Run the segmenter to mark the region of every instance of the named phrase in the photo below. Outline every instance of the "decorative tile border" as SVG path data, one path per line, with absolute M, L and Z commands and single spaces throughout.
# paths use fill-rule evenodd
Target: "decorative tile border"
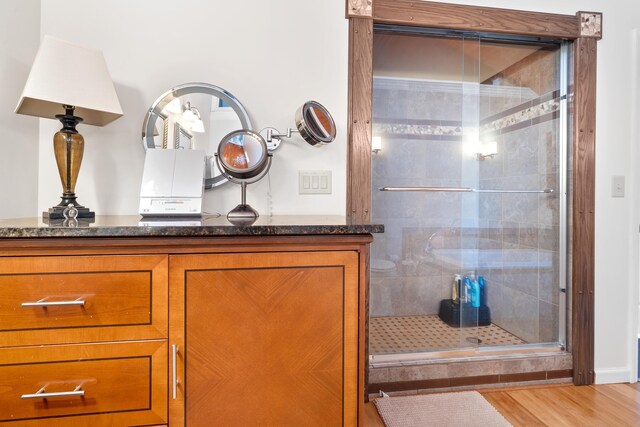
M 541 97 L 481 121 L 480 135 L 492 134 L 502 134 L 547 121 L 556 119 L 559 115 L 560 103 L 560 96 L 550 98 L 548 94 Z M 462 122 L 431 120 L 415 120 L 380 118 L 374 118 L 373 133 L 380 135 L 390 135 L 401 138 L 432 139 L 461 140 L 464 126 Z M 540 98 L 548 100 L 539 103 Z
M 534 98 L 513 107 L 511 107 L 496 114 L 486 117 L 480 121 L 480 125 L 484 125 L 489 123 L 519 112 L 524 110 L 555 99 L 560 97 L 560 90 L 556 90 Z
M 527 101 L 481 120 L 479 131 L 481 135 L 489 133 L 505 133 L 517 130 L 528 126 L 557 118 L 560 107 L 560 93 L 556 90 L 537 97 L 530 89 L 510 86 L 479 85 L 470 83 L 450 82 L 440 82 L 425 80 L 415 80 L 399 79 L 379 76 L 374 78 L 373 84 L 374 90 L 405 90 L 415 92 L 462 93 L 473 93 L 481 97 L 499 97 L 524 96 Z M 374 123 L 373 128 L 374 134 L 384 134 L 402 138 L 460 140 L 463 135 L 464 123 L 459 121 L 443 120 L 391 118 L 374 117 Z M 530 92 L 521 92 L 526 89 Z
M 380 119 L 374 119 L 374 124 L 373 128 L 374 134 L 384 134 L 388 135 L 423 138 L 428 137 L 440 137 L 444 136 L 462 138 L 462 124 L 456 125 L 446 125 L 429 123 L 426 119 L 423 124 L 399 123 L 380 123 Z
M 503 131 L 508 128 L 521 123 L 533 120 L 537 118 L 541 118 L 560 109 L 560 98 L 556 98 L 545 102 L 525 108 L 519 111 L 504 117 L 492 121 L 481 126 L 480 130 L 480 134 L 491 132 Z

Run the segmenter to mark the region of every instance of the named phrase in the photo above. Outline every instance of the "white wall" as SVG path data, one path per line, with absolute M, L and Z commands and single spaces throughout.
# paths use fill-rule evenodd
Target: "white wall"
M 76 190 L 80 202 L 101 214 L 136 214 L 144 156 L 141 140 L 141 128 L 146 110 L 163 92 L 178 84 L 200 81 L 223 87 L 235 95 L 248 110 L 255 129 L 272 126 L 284 131 L 288 126 L 294 127 L 295 110 L 308 99 L 315 99 L 327 106 L 337 120 L 338 138 L 334 144 L 320 148 L 311 147 L 297 136 L 282 145 L 275 155 L 270 177 L 248 187 L 248 202 L 263 214 L 313 213 L 345 214 L 346 188 L 347 27 L 342 0 L 326 2 L 288 0 L 266 1 L 188 0 L 179 2 L 164 0 L 114 0 L 107 2 L 96 0 L 61 0 L 42 3 L 42 33 L 102 49 L 112 76 L 125 115 L 106 127 L 78 126 L 86 141 L 85 155 Z M 50 139 L 60 123 L 42 119 L 40 141 L 39 209 L 44 209 L 56 203 L 60 192 Z M 332 171 L 334 184 L 332 195 L 298 195 L 298 169 Z M 205 211 L 225 213 L 240 202 L 240 187 L 232 183 L 206 193 Z M 271 187 L 272 204 L 268 204 L 268 188 Z M 73 31 L 61 23 L 72 21 Z
M 640 341 L 640 280 L 635 279 L 637 285 L 633 285 L 634 278 L 640 278 L 640 249 L 637 239 L 629 239 L 630 276 L 631 280 L 629 301 L 631 305 L 629 316 L 629 327 L 636 325 L 637 336 Z M 635 28 L 632 32 L 632 76 L 635 76 L 630 85 L 632 98 L 631 113 L 632 118 L 640 117 L 640 80 L 638 76 L 640 72 L 640 28 Z M 640 138 L 640 121 L 632 119 L 631 128 L 631 147 L 629 157 L 637 162 L 640 157 L 640 148 L 638 142 Z M 634 190 L 630 195 L 630 207 L 631 227 L 635 227 L 640 219 L 640 195 Z M 635 189 L 640 186 L 640 171 L 632 166 L 630 173 L 630 181 L 638 184 Z M 632 344 L 629 352 L 631 361 L 638 360 L 638 345 Z M 634 362 L 631 370 L 633 379 L 638 378 L 638 364 Z M 634 332 L 631 328 L 631 337 L 635 343 L 636 337 Z
M 43 3 L 41 32 L 103 49 L 126 116 L 104 128 L 81 126 L 88 145 L 77 189 L 81 201 L 100 214 L 135 214 L 144 154 L 139 140 L 144 112 L 161 92 L 177 84 L 193 81 L 204 81 L 224 87 L 236 95 L 246 106 L 257 129 L 267 126 L 282 128 L 292 125 L 295 108 L 311 97 L 328 105 L 338 123 L 339 140 L 332 146 L 314 150 L 303 142 L 287 143 L 277 152 L 271 177 L 272 213 L 343 213 L 345 204 L 347 69 L 347 22 L 344 18 L 344 0 L 308 1 L 290 0 L 266 1 L 192 0 L 179 2 L 142 0 L 135 1 L 61 0 Z M 640 186 L 633 166 L 638 163 L 637 134 L 631 128 L 638 119 L 638 109 L 633 110 L 631 87 L 637 82 L 637 74 L 632 72 L 632 31 L 640 15 L 640 4 L 635 0 L 542 0 L 524 5 L 518 0 L 465 0 L 456 3 L 573 14 L 581 9 L 604 12 L 604 37 L 598 46 L 596 201 L 596 301 L 595 362 L 598 383 L 633 379 L 635 354 L 631 338 L 637 334 L 638 270 L 638 212 L 635 194 Z M 3 40 L 0 64 L 18 62 L 7 86 L 2 78 L 2 99 L 14 99 L 0 110 L 0 130 L 13 130 L 13 138 L 31 140 L 24 133 L 33 118 L 15 118 L 12 112 L 33 55 L 33 13 L 24 16 L 15 10 L 24 8 L 22 2 L 0 2 L 1 37 L 11 34 L 11 42 Z M 40 210 L 56 203 L 60 185 L 53 163 L 50 139 L 59 124 L 41 119 L 39 181 L 32 194 L 39 191 L 38 206 Z M 332 169 L 334 194 L 327 196 L 297 196 L 297 169 Z M 14 158 L 24 159 L 24 164 L 3 162 L 0 171 L 1 195 L 14 194 L 15 176 L 35 177 L 32 154 L 24 152 Z M 207 194 L 207 210 L 225 212 L 238 202 L 239 190 L 230 184 Z M 249 202 L 264 214 L 268 211 L 268 179 L 249 187 Z M 627 176 L 627 198 L 611 199 L 611 176 Z M 22 216 L 23 209 L 0 206 L 0 216 Z M 30 201 L 24 201 L 25 211 L 33 211 Z M 17 43 L 18 50 L 7 43 Z
M 23 0 L 18 2 L 0 2 L 0 101 L 0 165 L 0 218 L 7 217 L 33 216 L 37 214 L 38 144 L 38 119 L 15 114 L 14 111 L 25 83 L 34 56 L 39 44 L 40 10 L 40 0 Z

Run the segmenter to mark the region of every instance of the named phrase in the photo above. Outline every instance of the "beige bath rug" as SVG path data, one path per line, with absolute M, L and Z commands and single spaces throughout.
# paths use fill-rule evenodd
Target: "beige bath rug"
M 476 391 L 459 392 L 378 398 L 373 401 L 386 427 L 425 427 L 430 426 L 445 427 L 449 426 L 456 427 L 466 426 L 499 427 L 511 425 L 495 408 Z

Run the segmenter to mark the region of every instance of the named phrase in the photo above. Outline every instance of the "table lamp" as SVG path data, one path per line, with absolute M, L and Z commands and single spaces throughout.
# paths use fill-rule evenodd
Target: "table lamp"
M 90 125 L 103 126 L 122 116 L 122 111 L 101 50 L 81 46 L 49 36 L 45 36 L 37 54 L 15 113 L 61 120 L 63 129 L 55 133 L 53 140 L 55 156 L 63 190 L 60 203 L 43 213 L 43 219 L 48 220 L 64 219 L 72 204 L 77 218 L 94 218 L 96 214 L 78 203 L 75 189 L 84 149 L 84 138 L 75 128 L 80 121 Z

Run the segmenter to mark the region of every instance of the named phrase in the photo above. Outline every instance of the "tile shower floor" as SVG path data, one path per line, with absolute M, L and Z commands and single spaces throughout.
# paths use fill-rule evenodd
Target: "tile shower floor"
M 438 351 L 467 347 L 477 345 L 480 339 L 479 346 L 503 346 L 526 343 L 526 342 L 496 325 L 458 328 L 449 326 L 440 319 L 438 315 L 430 315 L 426 316 L 380 317 L 371 317 L 369 326 L 370 354 L 381 354 L 406 353 Z

